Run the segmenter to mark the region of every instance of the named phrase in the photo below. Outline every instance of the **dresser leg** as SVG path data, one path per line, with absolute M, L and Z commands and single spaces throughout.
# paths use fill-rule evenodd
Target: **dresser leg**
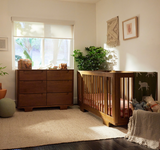
M 24 112 L 28 112 L 33 110 L 33 108 L 31 107 L 27 107 L 23 109 L 26 111 Z
M 60 110 L 67 109 L 68 106 L 60 106 Z

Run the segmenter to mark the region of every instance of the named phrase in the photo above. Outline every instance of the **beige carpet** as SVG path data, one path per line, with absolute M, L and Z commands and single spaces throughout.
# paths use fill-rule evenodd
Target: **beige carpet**
M 111 138 L 124 137 L 127 130 L 123 128 L 119 127 L 108 127 L 102 124 L 102 120 L 91 113 L 87 112 L 81 112 L 78 106 L 73 106 L 66 110 L 59 110 L 58 108 L 42 109 L 34 109 L 32 112 L 16 111 L 13 117 L 9 118 L 0 118 L 0 149 L 6 149 L 17 148 L 37 146 L 51 144 L 70 142 L 79 141 L 89 140 L 104 139 Z

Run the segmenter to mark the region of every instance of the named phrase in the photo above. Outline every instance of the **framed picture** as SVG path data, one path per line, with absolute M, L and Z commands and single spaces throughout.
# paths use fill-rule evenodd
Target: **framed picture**
M 0 37 L 0 50 L 7 50 L 8 46 L 7 48 L 8 41 L 8 38 L 4 38 Z
M 138 18 L 136 17 L 132 17 L 134 18 L 131 18 L 122 22 L 123 36 L 123 40 L 126 40 L 138 37 L 138 30 L 137 27 L 138 29 L 137 25 L 138 27 L 137 22 Z

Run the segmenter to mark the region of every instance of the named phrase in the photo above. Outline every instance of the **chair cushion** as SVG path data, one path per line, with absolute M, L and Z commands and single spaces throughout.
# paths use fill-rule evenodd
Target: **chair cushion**
M 15 112 L 15 103 L 12 99 L 8 98 L 4 98 L 0 100 L 0 117 L 9 117 L 13 116 L 13 115 Z

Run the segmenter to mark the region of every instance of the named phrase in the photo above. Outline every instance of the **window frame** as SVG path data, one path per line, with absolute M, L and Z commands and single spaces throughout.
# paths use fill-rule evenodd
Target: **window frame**
M 45 39 L 68 39 L 72 41 L 72 50 L 70 50 L 70 56 L 69 63 L 71 64 L 67 64 L 67 68 L 70 69 L 74 69 L 74 59 L 71 55 L 71 54 L 74 50 L 74 27 L 75 27 L 74 25 L 74 21 L 67 21 L 57 20 L 59 21 L 55 20 L 50 20 L 42 19 L 38 20 L 34 19 L 29 19 L 23 18 L 23 19 L 21 18 L 13 17 L 11 18 L 12 22 L 12 34 L 13 40 L 12 45 L 12 66 L 13 70 L 18 69 L 15 65 L 15 40 L 13 39 L 17 38 L 41 38 L 42 40 L 42 66 L 45 67 L 44 69 L 47 69 L 46 66 L 44 66 L 44 61 L 45 57 L 44 53 L 45 49 L 44 50 L 45 44 Z M 29 36 L 15 36 L 14 33 L 14 23 L 15 21 L 20 22 L 40 22 L 44 24 L 45 27 L 45 24 L 54 24 L 63 25 L 67 25 L 74 26 L 72 27 L 73 29 L 72 38 L 67 38 L 51 37 L 45 37 Z M 40 69 L 38 68 L 33 68 L 36 69 Z M 45 36 L 45 32 L 44 30 L 44 34 Z

